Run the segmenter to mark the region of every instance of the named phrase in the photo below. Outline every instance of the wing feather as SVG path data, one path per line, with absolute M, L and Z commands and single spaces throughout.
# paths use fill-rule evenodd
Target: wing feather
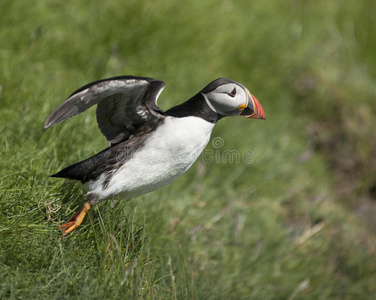
M 111 145 L 127 139 L 140 127 L 156 118 L 164 118 L 164 112 L 157 105 L 157 98 L 165 86 L 165 82 L 154 79 L 141 77 L 127 76 L 122 76 L 102 80 L 91 83 L 79 89 L 75 92 L 61 105 L 52 113 L 45 123 L 44 128 L 46 129 L 58 123 L 73 117 L 94 105 L 98 105 L 96 111 L 98 126 L 101 131 Z

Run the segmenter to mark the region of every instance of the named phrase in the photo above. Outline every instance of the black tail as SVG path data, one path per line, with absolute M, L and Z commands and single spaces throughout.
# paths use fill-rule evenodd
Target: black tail
M 75 180 L 79 180 L 83 183 L 96 179 L 100 176 L 102 172 L 106 171 L 107 168 L 111 167 L 113 159 L 111 153 L 113 148 L 107 148 L 99 153 L 83 161 L 74 164 L 63 169 L 55 174 L 51 175 L 50 177 L 66 178 Z
M 67 167 L 56 173 L 49 176 L 51 177 L 66 178 L 75 180 L 79 180 L 83 183 L 84 183 L 90 180 L 90 174 L 93 172 L 85 166 L 88 164 L 84 163 L 87 161 L 83 161 L 78 163 L 77 163 Z

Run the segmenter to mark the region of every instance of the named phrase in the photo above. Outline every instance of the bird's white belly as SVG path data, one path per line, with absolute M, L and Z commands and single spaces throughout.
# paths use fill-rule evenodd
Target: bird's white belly
M 104 179 L 104 175 L 94 182 L 90 183 L 90 190 L 98 195 L 101 200 L 119 193 L 125 198 L 135 197 L 155 190 L 171 182 L 184 173 L 195 161 L 208 143 L 214 124 L 197 117 L 190 117 L 180 118 L 166 117 L 163 123 L 148 138 L 145 142 L 144 146 L 134 153 L 132 157 L 114 174 L 105 189 L 102 188 Z

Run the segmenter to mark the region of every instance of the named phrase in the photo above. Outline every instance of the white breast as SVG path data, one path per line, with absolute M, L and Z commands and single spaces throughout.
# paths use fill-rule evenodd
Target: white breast
M 101 200 L 119 193 L 126 198 L 135 197 L 155 190 L 171 182 L 184 173 L 195 161 L 208 143 L 214 124 L 197 117 L 190 117 L 180 118 L 166 117 L 164 121 L 146 141 L 143 147 L 134 153 L 132 157 L 114 174 L 106 188 L 102 190 L 102 184 L 104 180 L 104 174 L 97 180 L 90 183 L 90 190 L 99 195 Z

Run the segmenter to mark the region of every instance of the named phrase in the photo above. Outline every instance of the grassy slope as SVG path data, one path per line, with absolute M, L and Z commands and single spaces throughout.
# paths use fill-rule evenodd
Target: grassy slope
M 312 143 L 317 125 L 338 115 L 338 105 L 343 119 L 359 105 L 350 95 L 362 95 L 362 109 L 372 113 L 375 89 L 371 83 L 376 70 L 372 69 L 374 38 L 363 33 L 372 25 L 370 2 L 317 1 L 310 3 L 271 1 L 198 1 L 183 3 L 165 0 L 163 4 L 150 2 L 141 5 L 136 1 L 93 1 L 85 5 L 72 1 L 3 1 L 0 5 L 0 87 L 0 125 L 1 129 L 0 184 L 0 298 L 137 298 L 258 299 L 329 298 L 368 299 L 376 294 L 375 235 L 331 190 L 336 176 Z M 214 160 L 210 163 L 200 160 L 180 179 L 166 188 L 128 202 L 106 202 L 97 206 L 78 231 L 61 242 L 55 228 L 83 202 L 79 186 L 46 177 L 56 170 L 93 154 L 107 145 L 96 129 L 94 110 L 44 133 L 43 122 L 49 114 L 70 92 L 89 81 L 122 74 L 149 76 L 165 80 L 168 85 L 161 98 L 160 105 L 165 108 L 186 99 L 215 77 L 224 76 L 243 82 L 263 105 L 269 120 L 265 122 L 235 118 L 222 120 L 214 130 L 213 137 L 221 137 L 225 143 L 222 148 L 209 144 Z M 215 158 L 227 149 L 253 154 L 251 163 L 216 162 Z M 370 151 L 359 133 L 356 137 L 358 153 Z M 336 152 L 346 148 L 346 140 L 332 148 Z M 325 129 L 315 136 L 325 141 Z M 364 118 L 367 128 L 374 121 Z M 343 124 L 356 129 L 357 123 Z

